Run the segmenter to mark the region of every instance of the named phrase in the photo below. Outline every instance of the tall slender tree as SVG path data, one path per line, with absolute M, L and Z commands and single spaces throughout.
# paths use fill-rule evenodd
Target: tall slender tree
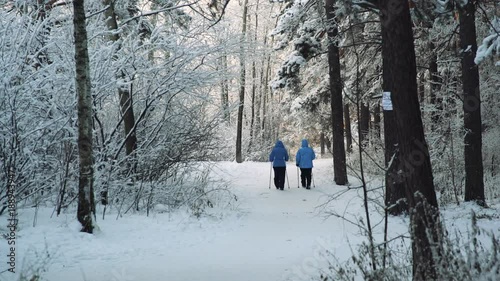
M 349 102 L 346 102 L 344 105 L 344 117 L 345 131 L 346 145 L 346 149 L 347 153 L 351 153 L 352 151 L 352 139 L 351 122 Z
M 247 24 L 248 0 L 245 0 L 243 4 L 242 21 L 242 31 L 240 43 L 241 44 L 240 51 L 240 71 L 239 100 L 237 125 L 236 148 L 236 163 L 243 163 L 242 150 L 242 143 L 243 121 L 243 115 L 245 94 L 246 72 L 246 67 L 244 44 L 246 38 Z
M 117 70 L 115 77 L 120 82 L 117 90 L 118 90 L 120 106 L 124 128 L 126 155 L 131 155 L 137 147 L 137 139 L 135 131 L 135 118 L 133 109 L 132 94 L 128 85 L 128 83 L 124 83 L 126 80 L 126 76 L 123 70 Z M 106 20 L 106 24 L 109 31 L 108 37 L 110 41 L 116 44 L 115 57 L 117 60 L 116 53 L 120 48 L 119 42 L 120 38 L 118 27 L 117 17 L 113 0 L 103 0 L 103 4 L 107 7 L 104 13 Z
M 261 96 L 262 102 L 261 106 L 262 108 L 261 127 L 260 125 L 262 143 L 269 143 L 272 139 L 272 129 L 271 122 L 272 118 L 270 113 L 272 112 L 270 108 L 271 102 L 273 98 L 273 92 L 270 87 L 269 83 L 271 78 L 271 70 L 273 62 L 271 58 L 271 52 L 266 51 L 262 59 L 262 66 L 260 83 L 261 85 Z M 263 42 L 265 46 L 273 46 L 275 41 L 274 37 L 270 38 L 268 43 L 268 30 L 266 25 Z M 269 18 L 272 18 L 274 6 L 272 3 L 269 13 Z M 276 17 L 274 26 L 279 21 Z
M 92 123 L 92 100 L 91 91 L 90 72 L 85 14 L 84 0 L 73 0 L 74 16 L 73 20 L 74 30 L 75 60 L 75 68 L 76 72 L 75 81 L 75 87 L 78 100 L 78 139 L 79 161 L 79 189 L 77 217 L 82 226 L 81 232 L 92 233 L 94 228 L 93 218 L 95 214 L 94 192 L 93 187 L 94 177 L 93 158 Z
M 224 120 L 225 122 L 230 123 L 229 101 L 229 82 L 227 78 L 223 78 L 220 83 L 220 90 L 221 108 L 223 112 Z M 228 63 L 227 54 L 223 53 L 219 60 L 219 70 L 224 73 L 226 73 L 228 68 Z
M 328 35 L 328 57 L 329 81 L 331 97 L 331 114 L 333 134 L 332 145 L 334 172 L 334 180 L 337 185 L 344 185 L 348 183 L 346 161 L 346 157 L 344 137 L 343 105 L 342 90 L 343 87 L 341 79 L 340 59 L 337 34 L 338 36 L 338 27 L 335 21 L 335 0 L 325 0 L 326 17 L 328 25 L 327 33 Z
M 358 121 L 358 125 L 360 129 L 361 134 L 359 140 L 360 138 L 360 144 L 361 146 L 365 146 L 368 140 L 370 123 L 370 111 L 369 104 L 365 102 L 361 102 L 360 107 L 360 118 Z M 358 97 L 362 93 L 357 93 Z
M 482 157 L 482 142 L 481 105 L 478 67 L 474 61 L 477 50 L 475 19 L 476 1 L 470 0 L 464 5 L 458 5 L 459 17 L 459 28 L 461 55 L 463 95 L 464 125 L 466 132 L 464 140 L 465 182 L 465 201 L 473 201 L 482 206 L 486 206 L 484 191 L 483 166 Z
M 381 121 L 381 117 L 380 106 L 378 103 L 374 105 L 373 110 L 373 128 L 372 130 L 374 134 L 373 134 L 379 141 L 381 138 L 381 130 L 380 132 L 381 125 L 380 127 Z
M 256 59 L 252 59 L 251 78 L 252 76 L 251 83 L 251 107 L 250 130 L 250 134 L 249 138 L 248 151 L 251 152 L 255 142 L 254 138 L 256 138 L 258 130 L 257 129 L 258 126 L 255 126 L 255 123 L 259 124 L 256 119 L 259 115 L 258 113 L 259 109 L 258 104 L 259 106 L 259 99 L 257 91 L 257 63 Z M 254 11 L 255 20 L 253 42 L 254 45 L 256 45 L 258 37 L 258 21 L 259 1 L 257 0 L 255 7 L 255 13 Z

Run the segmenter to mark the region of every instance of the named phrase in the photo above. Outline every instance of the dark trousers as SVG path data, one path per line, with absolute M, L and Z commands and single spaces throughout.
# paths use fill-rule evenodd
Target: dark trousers
M 301 172 L 301 181 L 302 187 L 306 187 L 310 188 L 311 184 L 312 172 L 312 168 L 300 168 Z
M 274 175 L 275 175 L 274 179 L 274 183 L 277 189 L 284 189 L 285 179 L 286 167 L 273 167 L 274 171 Z

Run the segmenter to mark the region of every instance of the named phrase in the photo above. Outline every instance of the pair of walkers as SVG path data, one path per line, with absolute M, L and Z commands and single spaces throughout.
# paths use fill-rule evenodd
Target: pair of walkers
M 289 159 L 288 153 L 282 141 L 278 140 L 276 143 L 269 156 L 269 160 L 272 164 L 274 171 L 274 184 L 277 189 L 284 190 L 286 170 L 286 163 Z M 300 147 L 296 154 L 296 166 L 300 168 L 301 172 L 300 176 L 301 180 L 301 186 L 309 190 L 311 185 L 313 162 L 312 162 L 315 158 L 315 154 L 313 149 L 309 147 L 307 139 L 303 139 Z

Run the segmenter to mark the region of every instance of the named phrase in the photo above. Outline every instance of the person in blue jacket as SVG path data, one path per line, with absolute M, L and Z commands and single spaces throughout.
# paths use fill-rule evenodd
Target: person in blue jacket
M 286 163 L 289 159 L 288 153 L 282 141 L 278 140 L 277 139 L 276 143 L 269 156 L 269 160 L 272 164 L 274 172 L 275 177 L 274 178 L 274 183 L 277 189 L 284 190 L 285 179 L 286 167 Z
M 301 185 L 307 189 L 310 189 L 311 184 L 313 161 L 315 158 L 315 153 L 313 149 L 308 146 L 308 141 L 305 139 L 302 140 L 301 148 L 297 151 L 296 156 L 296 166 L 300 168 L 301 173 L 300 178 L 301 176 Z

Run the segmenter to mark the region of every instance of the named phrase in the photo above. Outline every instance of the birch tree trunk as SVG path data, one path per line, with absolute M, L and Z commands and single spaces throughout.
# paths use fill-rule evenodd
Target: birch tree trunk
M 95 209 L 93 185 L 93 153 L 92 130 L 92 102 L 89 63 L 85 17 L 84 0 L 73 0 L 74 16 L 73 22 L 74 28 L 75 52 L 75 67 L 76 71 L 75 84 L 76 92 L 78 99 L 78 138 L 79 160 L 79 191 L 77 217 L 82 226 L 81 232 L 92 233 L 94 228 L 93 217 L 95 214 Z

